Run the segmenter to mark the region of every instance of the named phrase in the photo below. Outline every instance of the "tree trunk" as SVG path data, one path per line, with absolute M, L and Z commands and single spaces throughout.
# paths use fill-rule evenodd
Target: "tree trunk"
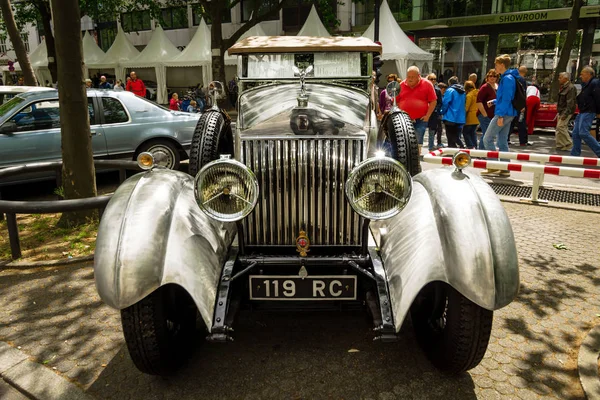
M 213 80 L 220 81 L 226 86 L 225 77 L 224 54 L 227 49 L 223 46 L 222 30 L 222 26 L 221 22 L 222 18 L 222 11 L 223 9 L 218 1 L 210 1 L 212 26 L 211 24 L 211 47 L 213 52 L 212 57 L 212 66 Z M 218 49 L 218 55 L 215 54 Z M 204 84 L 207 86 L 208 82 Z
M 56 41 L 56 53 L 61 61 L 58 65 L 58 84 L 63 162 L 62 177 L 65 199 L 76 199 L 96 196 L 96 190 L 95 171 L 93 162 L 90 131 L 87 94 L 84 85 L 83 54 L 80 25 L 80 13 L 78 0 L 51 0 L 53 11 Z M 62 226 L 71 226 L 85 223 L 88 218 L 96 214 L 95 210 L 88 211 L 64 213 L 59 223 Z
M 57 63 L 58 65 L 56 53 L 55 40 L 52 28 L 52 15 L 49 3 L 45 0 L 36 0 L 35 3 L 39 11 L 44 29 L 48 60 L 48 67 L 54 84 L 58 81 Z M 53 25 L 56 26 L 56 20 Z M 77 25 L 80 27 L 80 23 Z
M 25 84 L 29 86 L 37 86 L 37 82 L 25 47 L 19 31 L 15 22 L 10 0 L 0 0 L 0 7 L 9 37 L 14 49 L 22 71 L 23 72 Z
M 560 84 L 558 78 L 559 74 L 566 71 L 572 49 L 573 44 L 576 38 L 578 26 L 580 12 L 582 4 L 582 0 L 574 0 L 572 10 L 571 16 L 568 23 L 568 27 L 567 36 L 560 54 L 556 68 L 554 69 L 551 89 L 549 98 L 551 102 L 557 101 L 558 93 Z M 575 80 L 576 76 L 571 78 Z

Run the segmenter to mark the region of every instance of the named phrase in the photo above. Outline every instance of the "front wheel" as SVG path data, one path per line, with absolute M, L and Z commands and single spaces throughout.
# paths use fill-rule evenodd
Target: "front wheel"
M 233 142 L 230 121 L 225 119 L 224 115 L 220 111 L 208 110 L 202 114 L 196 126 L 190 150 L 189 173 L 194 176 L 207 164 L 212 161 L 217 159 L 221 154 L 233 154 Z
M 196 326 L 197 308 L 190 296 L 184 289 L 176 285 L 166 285 L 158 289 L 140 301 L 125 309 L 121 310 L 122 325 L 125 339 L 129 353 L 136 367 L 142 372 L 153 375 L 170 375 L 182 365 L 189 356 L 194 346 L 194 342 Z
M 472 302 L 446 283 L 438 282 L 433 282 L 423 288 L 411 306 L 411 317 L 418 342 L 434 366 L 443 371 L 457 374 L 473 368 L 479 364 L 487 349 L 492 326 L 493 312 L 483 308 Z

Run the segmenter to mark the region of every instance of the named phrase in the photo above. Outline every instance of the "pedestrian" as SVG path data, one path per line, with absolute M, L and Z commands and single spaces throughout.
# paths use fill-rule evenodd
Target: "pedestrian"
M 516 126 L 518 130 L 519 142 L 519 146 L 524 146 L 530 145 L 534 144 L 528 141 L 527 125 L 526 118 L 526 107 L 521 110 L 516 110 L 519 111 L 518 118 L 513 119 L 512 125 L 508 140 L 510 141 L 510 135 L 514 129 Z M 520 83 L 525 93 L 527 89 L 527 84 L 525 78 L 528 72 L 528 70 L 526 66 L 523 65 L 518 68 L 518 73 L 517 82 Z
M 557 114 L 558 114 L 556 130 L 556 144 L 555 142 L 556 149 L 566 151 L 571 151 L 573 143 L 568 131 L 568 124 L 576 110 L 577 93 L 575 87 L 571 82 L 571 75 L 567 72 L 563 72 L 559 74 L 559 81 L 560 85 L 557 104 Z
M 418 150 L 420 156 L 425 132 L 427 128 L 429 120 L 436 106 L 437 98 L 433 85 L 427 80 L 421 78 L 419 68 L 415 66 L 410 66 L 407 71 L 406 79 L 400 83 L 400 93 L 396 98 L 397 104 L 399 108 L 407 112 L 413 123 L 418 142 Z
M 466 94 L 466 101 L 465 105 L 466 115 L 466 121 L 463 130 L 463 136 L 465 140 L 465 144 L 468 149 L 477 149 L 477 135 L 476 130 L 479 123 L 477 116 L 478 107 L 477 106 L 477 96 L 478 92 L 472 80 L 466 81 L 464 86 Z
M 130 81 L 129 79 L 126 88 L 126 90 L 132 92 L 137 95 L 141 97 L 146 97 L 146 88 L 142 80 L 137 78 L 137 75 L 135 71 L 130 72 Z
M 498 86 L 498 75 L 494 69 L 490 69 L 486 75 L 485 83 L 480 88 L 477 95 L 476 104 L 478 110 L 477 117 L 481 128 L 482 136 L 481 140 L 479 142 L 479 149 L 484 150 L 485 148 L 483 141 L 483 137 L 494 115 L 495 107 L 493 104 L 488 103 L 496 99 L 496 93 Z
M 448 81 L 449 87 L 446 91 L 443 97 L 442 111 L 444 124 L 448 143 L 448 147 L 455 148 L 464 147 L 459 137 L 459 128 L 466 123 L 466 114 L 465 110 L 466 98 L 465 90 L 463 85 L 459 84 L 459 78 L 453 75 Z
M 25 86 L 24 78 L 23 76 L 19 76 L 18 79 L 17 86 Z
M 116 91 L 124 91 L 124 87 L 123 84 L 121 80 L 117 79 L 113 88 Z
M 429 151 L 435 150 L 434 143 L 434 138 L 437 139 L 437 148 L 443 148 L 442 139 L 442 127 L 441 118 L 442 102 L 443 96 L 440 88 L 437 83 L 437 79 L 436 74 L 432 73 L 428 75 L 427 79 L 433 84 L 437 99 L 436 102 L 436 106 L 433 113 L 432 113 L 428 123 L 428 137 Z
M 379 107 L 381 118 L 385 113 L 389 112 L 393 105 L 393 97 L 390 96 L 384 88 L 379 95 Z M 387 84 L 397 81 L 398 79 L 397 75 L 392 73 L 387 75 Z M 398 95 L 398 93 L 395 94 Z
M 474 85 L 475 89 L 477 89 L 477 83 L 478 77 L 476 73 L 471 73 L 468 80 L 472 82 Z
M 171 98 L 169 102 L 169 109 L 172 110 L 176 111 L 180 111 L 180 103 L 177 93 L 173 93 Z
M 496 94 L 497 98 L 487 104 L 494 103 L 495 105 L 494 115 L 485 133 L 483 138 L 485 149 L 489 151 L 496 151 L 496 141 L 500 151 L 504 152 L 508 152 L 508 134 L 511 127 L 512 120 L 518 115 L 518 111 L 513 107 L 512 102 L 515 96 L 517 80 L 520 75 L 517 69 L 510 68 L 511 60 L 510 55 L 504 54 L 495 58 L 495 70 L 500 76 L 500 80 Z M 511 175 L 509 171 L 490 169 L 489 168 L 481 172 L 481 175 L 498 175 L 506 177 Z
M 200 111 L 197 106 L 197 102 L 195 100 L 191 100 L 191 101 L 186 111 L 189 113 L 196 113 L 200 112 Z
M 582 139 L 599 158 L 600 156 L 600 143 L 589 133 L 596 117 L 600 112 L 600 81 L 595 76 L 594 70 L 588 65 L 581 70 L 580 76 L 582 83 L 582 87 L 581 91 L 577 97 L 577 104 L 579 109 L 579 113 L 575 120 L 575 125 L 572 133 L 573 145 L 571 152 L 571 156 L 581 156 L 581 145 Z
M 100 82 L 98 86 L 99 89 L 112 89 L 112 85 L 107 81 L 106 76 L 102 75 L 100 78 Z
M 541 102 L 540 97 L 540 92 L 539 88 L 534 85 L 528 85 L 526 92 L 526 117 L 527 131 L 528 135 L 533 134 L 536 117 L 536 113 L 537 113 L 540 107 Z
M 86 80 L 85 78 L 85 88 L 88 89 L 92 89 L 93 87 L 93 83 L 91 79 L 87 78 Z
M 50 80 L 45 80 L 45 87 L 47 87 L 51 88 L 52 86 L 50 82 L 48 81 Z

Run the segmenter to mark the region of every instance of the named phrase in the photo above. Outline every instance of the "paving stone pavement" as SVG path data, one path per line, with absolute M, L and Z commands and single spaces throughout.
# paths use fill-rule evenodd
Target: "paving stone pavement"
M 327 399 L 567 399 L 585 398 L 577 374 L 577 350 L 586 333 L 600 321 L 600 229 L 600 214 L 504 202 L 514 229 L 519 255 L 522 287 L 517 300 L 495 314 L 491 341 L 485 357 L 480 366 L 458 377 L 445 376 L 432 368 L 418 348 L 408 320 L 398 343 L 372 343 L 369 322 L 363 313 L 268 314 L 243 312 L 236 324 L 235 342 L 229 345 L 204 343 L 184 368 L 172 377 L 162 378 L 143 375 L 134 368 L 123 343 L 118 312 L 102 304 L 95 290 L 91 263 L 74 266 L 27 269 L 7 269 L 0 271 L 0 340 L 20 348 L 34 359 L 85 388 L 88 393 L 99 399 Z M 563 243 L 569 250 L 557 250 L 552 244 Z

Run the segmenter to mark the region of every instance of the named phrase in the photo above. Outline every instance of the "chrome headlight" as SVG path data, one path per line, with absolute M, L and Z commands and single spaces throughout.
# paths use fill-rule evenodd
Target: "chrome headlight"
M 222 158 L 209 163 L 200 170 L 195 179 L 195 196 L 200 209 L 210 217 L 220 221 L 230 222 L 239 220 L 247 216 L 253 209 L 257 202 L 259 190 L 258 182 L 253 172 L 241 162 L 227 158 Z
M 354 210 L 363 217 L 373 220 L 381 220 L 395 216 L 405 207 L 409 200 L 412 192 L 412 179 L 403 166 L 397 161 L 388 157 L 378 156 L 366 160 L 354 168 L 347 179 L 345 190 L 347 199 Z

